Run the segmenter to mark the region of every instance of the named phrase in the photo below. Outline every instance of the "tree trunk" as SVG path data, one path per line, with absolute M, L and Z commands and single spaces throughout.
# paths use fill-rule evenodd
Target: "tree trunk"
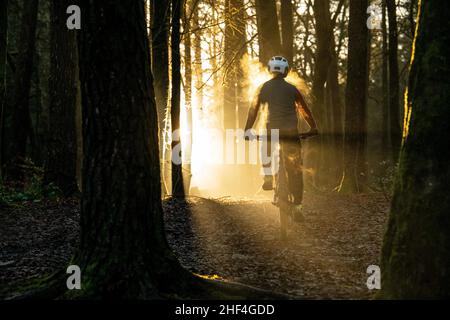
M 155 95 L 158 114 L 158 120 L 160 135 L 159 144 L 160 142 L 160 152 L 162 152 L 162 132 L 165 127 L 164 121 L 166 117 L 169 89 L 169 69 L 168 24 L 170 9 L 169 0 L 151 0 L 152 4 L 151 15 L 151 23 L 152 51 L 151 55 L 152 59 L 152 72 L 154 76 L 154 81 Z
M 218 33 L 222 31 L 217 26 L 219 23 L 219 15 L 215 6 L 219 4 L 212 0 L 211 4 L 212 16 L 212 20 L 213 26 L 208 29 L 211 42 L 209 45 L 209 49 L 211 64 L 212 75 L 213 83 L 212 88 L 213 86 L 213 94 L 215 98 L 219 96 L 219 90 L 217 90 L 219 85 L 218 58 L 219 52 L 218 44 L 219 40 Z M 216 100 L 220 101 L 218 98 Z M 220 111 L 223 112 L 223 110 Z
M 81 220 L 81 242 L 75 261 L 82 270 L 82 291 L 76 294 L 104 298 L 157 298 L 163 288 L 182 286 L 185 272 L 179 265 L 169 250 L 164 233 L 162 214 L 158 149 L 157 112 L 154 97 L 144 14 L 144 1 L 127 0 L 111 2 L 83 2 L 82 12 L 91 19 L 85 19 L 80 34 L 80 72 L 83 104 L 84 140 L 83 192 Z
M 450 297 L 450 203 L 448 195 L 450 184 L 450 167 L 448 163 L 450 156 L 450 136 L 448 126 L 450 119 L 450 110 L 447 105 L 450 98 L 450 86 L 448 81 L 442 81 L 450 78 L 449 59 L 450 55 L 448 13 L 448 1 L 440 0 L 419 2 L 418 26 L 413 47 L 408 88 L 405 107 L 405 122 L 403 134 L 404 138 L 399 160 L 399 169 L 397 174 L 387 231 L 385 235 L 381 258 L 382 284 L 381 297 L 391 299 L 445 299 Z
M 199 17 L 199 9 L 194 10 L 193 17 L 194 41 L 193 39 L 194 51 L 194 65 L 196 96 L 196 107 L 200 109 L 203 107 L 203 92 L 202 88 L 203 84 L 202 56 L 202 39 L 201 41 L 202 30 L 200 30 Z
M 191 26 L 190 15 L 193 9 L 193 5 L 192 0 L 185 0 L 183 4 L 184 4 L 183 17 L 183 31 L 184 53 L 184 61 L 185 75 L 184 80 L 185 104 L 185 108 L 190 108 L 192 103 L 192 65 L 191 42 Z
M 77 143 L 76 120 L 78 85 L 78 54 L 76 32 L 72 30 L 68 30 L 66 26 L 66 9 L 73 3 L 69 0 L 51 0 L 51 69 L 49 85 L 50 91 L 49 120 L 48 151 L 45 167 L 44 184 L 54 183 L 67 197 L 78 191 L 76 175 L 77 171 Z
M 301 69 L 301 75 L 305 78 L 308 73 L 307 69 L 308 61 L 312 61 L 311 56 L 311 51 L 309 48 L 308 44 L 310 36 L 310 26 L 309 28 L 311 18 L 310 9 L 312 5 L 312 3 L 308 1 L 305 4 L 306 8 L 304 16 L 304 19 L 302 19 L 303 25 L 305 29 L 305 32 L 301 46 L 303 50 L 304 54 L 303 55 L 303 59 L 300 59 Z
M 331 59 L 328 72 L 327 84 L 330 94 L 332 121 L 330 124 L 331 136 L 334 151 L 333 158 L 334 156 L 333 162 L 339 177 L 342 172 L 343 150 L 342 151 L 343 143 L 343 121 L 342 117 L 343 107 L 342 105 L 339 81 L 339 53 L 336 47 L 336 42 L 334 34 L 336 26 L 337 17 L 342 13 L 345 17 L 346 6 L 345 8 L 345 0 L 341 0 L 338 5 L 337 10 L 333 16 L 329 15 L 330 30 L 332 34 L 330 38 L 329 48 Z
M 382 124 L 381 128 L 382 140 L 382 150 L 385 155 L 389 149 L 389 127 L 390 129 L 389 120 L 389 94 L 388 71 L 388 39 L 386 19 L 386 0 L 382 0 Z
M 16 62 L 16 70 L 14 84 L 13 100 L 12 105 L 13 109 L 12 122 L 12 140 L 10 160 L 11 169 L 8 174 L 8 179 L 15 180 L 22 180 L 23 174 L 20 165 L 24 160 L 26 156 L 27 144 L 27 140 L 32 134 L 31 120 L 29 109 L 29 97 L 33 67 L 33 60 L 35 48 L 37 19 L 38 7 L 38 0 L 29 0 L 24 2 L 19 41 L 19 53 Z
M 316 33 L 316 37 L 317 47 L 315 57 L 315 62 L 314 77 L 312 87 L 312 94 L 314 98 L 314 103 L 313 108 L 315 116 L 317 117 L 318 125 L 322 132 L 326 131 L 325 123 L 326 113 L 324 101 L 325 97 L 325 84 L 327 79 L 329 66 L 331 59 L 330 50 L 330 42 L 333 35 L 330 22 L 329 0 L 314 1 L 314 10 Z
M 154 76 L 154 82 L 155 96 L 158 115 L 159 139 L 159 152 L 162 159 L 162 188 L 164 194 L 168 194 L 168 187 L 166 183 L 170 176 L 170 153 L 168 149 L 164 144 L 165 138 L 171 134 L 166 132 L 167 125 L 166 121 L 169 121 L 168 115 L 169 79 L 169 30 L 170 0 L 151 0 L 151 35 L 152 41 L 151 46 L 152 68 L 152 72 Z
M 334 37 L 332 36 L 330 47 L 331 59 L 328 72 L 327 83 L 327 88 L 329 91 L 330 101 L 330 110 L 329 111 L 332 121 L 330 121 L 330 131 L 331 133 L 330 138 L 331 150 L 328 162 L 332 168 L 331 172 L 332 176 L 330 182 L 335 186 L 338 182 L 343 169 L 343 123 L 342 118 L 343 108 L 341 98 L 341 93 L 339 82 L 338 59 Z
M 394 162 L 397 162 L 398 157 L 398 153 L 400 149 L 401 137 L 401 130 L 399 116 L 400 111 L 399 104 L 399 82 L 398 59 L 398 35 L 396 7 L 395 0 L 386 0 L 389 24 L 389 102 L 390 124 L 391 141 L 392 149 L 392 154 Z
M 278 22 L 276 4 L 276 0 L 256 0 L 257 30 L 258 28 L 259 58 L 260 62 L 266 65 L 271 57 L 281 53 L 281 45 L 280 30 Z
M 182 165 L 181 163 L 182 155 L 181 149 L 177 152 L 178 162 L 173 160 L 175 150 L 176 152 L 177 145 L 181 145 L 180 118 L 180 97 L 181 75 L 180 35 L 180 22 L 182 10 L 182 0 L 172 0 L 172 22 L 171 45 L 171 61 L 172 59 L 171 70 L 172 91 L 171 98 L 171 117 L 172 139 L 172 195 L 176 197 L 184 197 L 185 193 L 183 184 Z M 178 140 L 174 133 L 178 133 Z
M 330 176 L 326 168 L 330 168 L 327 162 L 327 156 L 330 150 L 330 131 L 329 122 L 327 118 L 331 110 L 327 109 L 325 85 L 329 76 L 329 69 L 332 58 L 330 50 L 333 35 L 330 14 L 329 0 L 314 1 L 313 8 L 315 20 L 316 42 L 317 46 L 315 54 L 315 61 L 314 74 L 312 86 L 312 90 L 313 102 L 312 109 L 322 136 L 318 139 L 309 143 L 311 150 L 311 159 L 316 172 L 315 181 L 322 185 Z
M 4 130 L 5 122 L 4 117 L 4 113 L 6 101 L 6 77 L 7 55 L 7 48 L 8 12 L 8 0 L 5 0 L 0 3 L 0 181 L 3 176 L 3 155 L 4 137 L 5 139 Z
M 417 7 L 417 1 L 415 1 L 411 0 L 410 2 L 409 0 L 409 10 L 408 15 L 409 23 L 411 38 L 414 38 L 415 30 L 415 18 L 416 14 L 415 14 Z
M 344 172 L 339 190 L 342 192 L 360 192 L 364 190 L 365 177 L 367 173 L 365 167 L 365 146 L 367 133 L 366 130 L 366 113 L 369 69 L 368 71 L 368 61 L 369 35 L 366 23 L 367 21 L 366 12 L 368 5 L 368 0 L 350 0 L 349 40 L 348 49 L 347 84 L 345 99 L 345 127 L 344 150 Z
M 238 88 L 242 80 L 242 76 L 240 62 L 245 52 L 245 39 L 244 0 L 226 0 L 225 3 L 226 7 L 225 12 L 225 40 L 224 59 L 225 63 L 224 102 L 224 129 L 234 129 L 237 127 L 238 111 L 238 103 L 239 99 Z
M 292 66 L 294 65 L 293 61 L 294 51 L 293 46 L 294 48 L 294 34 L 293 11 L 292 0 L 281 0 L 281 19 L 282 41 L 282 53 Z
M 151 36 L 152 40 L 151 45 L 152 71 L 154 78 L 155 97 L 156 101 L 158 116 L 159 138 L 159 151 L 162 162 L 162 189 L 164 194 L 169 194 L 167 182 L 170 180 L 170 151 L 164 143 L 170 137 L 170 133 L 165 131 L 169 126 L 169 109 L 168 107 L 169 89 L 169 30 L 170 0 L 150 0 L 151 10 L 150 8 L 151 20 Z
M 191 20 L 193 12 L 196 8 L 196 2 L 193 0 L 186 0 L 184 3 L 183 26 L 184 54 L 185 80 L 184 84 L 185 100 L 185 107 L 184 105 L 187 121 L 187 127 L 186 129 L 187 135 L 185 143 L 185 164 L 183 164 L 184 172 L 183 181 L 186 193 L 189 193 L 191 177 L 191 166 L 192 144 L 192 129 L 193 131 L 192 122 L 192 80 L 193 76 L 192 67 L 191 40 Z

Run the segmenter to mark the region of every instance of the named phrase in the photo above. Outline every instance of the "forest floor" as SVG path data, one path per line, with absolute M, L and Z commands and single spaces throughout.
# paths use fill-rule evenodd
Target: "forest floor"
M 366 270 L 369 265 L 378 264 L 389 203 L 382 194 L 342 195 L 333 193 L 313 194 L 306 193 L 304 203 L 305 223 L 292 225 L 286 244 L 282 242 L 279 235 L 278 210 L 267 200 L 225 198 L 211 199 L 191 197 L 188 201 L 172 200 L 164 201 L 165 218 L 168 241 L 184 266 L 193 272 L 202 275 L 214 276 L 301 298 L 312 299 L 369 299 L 372 293 L 366 287 L 367 274 Z M 7 209 L 0 207 L 0 287 L 17 280 L 53 272 L 67 264 L 78 241 L 79 204 L 75 199 L 56 202 L 31 202 Z

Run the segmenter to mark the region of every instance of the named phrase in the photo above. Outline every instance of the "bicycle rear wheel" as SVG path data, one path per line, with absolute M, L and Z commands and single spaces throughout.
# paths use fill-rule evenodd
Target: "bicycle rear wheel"
M 281 204 L 279 205 L 280 219 L 280 234 L 281 238 L 283 241 L 287 239 L 288 228 L 289 226 L 290 208 L 289 204 Z

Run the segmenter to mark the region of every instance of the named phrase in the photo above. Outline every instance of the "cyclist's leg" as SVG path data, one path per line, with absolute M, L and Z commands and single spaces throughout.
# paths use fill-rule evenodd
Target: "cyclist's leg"
M 301 146 L 300 142 L 291 142 L 283 144 L 283 157 L 286 173 L 288 190 L 290 201 L 293 205 L 301 205 L 303 198 L 303 172 L 302 167 L 303 165 L 302 158 Z
M 300 141 L 296 142 L 289 141 L 282 144 L 283 162 L 285 169 L 286 183 L 286 192 L 288 201 L 291 209 L 289 212 L 293 220 L 297 222 L 303 222 L 304 219 L 302 211 L 303 189 L 303 182 L 302 161 L 301 146 Z
M 277 163 L 275 167 L 275 176 L 274 174 L 275 179 L 274 184 L 274 199 L 273 203 L 279 207 L 281 203 L 285 204 L 289 204 L 289 190 L 287 184 L 287 177 L 285 167 L 284 155 L 283 151 L 283 147 L 284 142 L 280 141 L 280 147 L 278 153 L 278 158 Z
M 280 217 L 280 226 L 281 238 L 283 241 L 287 239 L 287 231 L 289 223 L 289 219 L 291 210 L 291 204 L 289 203 L 288 194 L 287 177 L 285 168 L 285 164 L 282 147 L 281 148 L 282 142 L 280 142 L 279 158 L 277 166 L 277 170 L 275 176 L 274 204 L 279 207 Z
M 272 145 L 270 139 L 271 138 L 267 138 L 262 140 L 261 147 L 261 154 L 262 166 L 264 178 L 263 190 L 272 190 L 273 188 L 273 180 L 272 163 L 271 158 L 272 160 Z

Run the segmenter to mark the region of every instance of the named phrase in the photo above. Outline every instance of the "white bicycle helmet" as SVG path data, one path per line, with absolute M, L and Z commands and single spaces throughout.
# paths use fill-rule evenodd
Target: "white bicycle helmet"
M 287 76 L 287 75 L 289 71 L 289 64 L 287 59 L 281 56 L 274 56 L 269 60 L 268 65 L 268 71 L 271 73 L 278 73 L 284 75 L 282 76 Z

